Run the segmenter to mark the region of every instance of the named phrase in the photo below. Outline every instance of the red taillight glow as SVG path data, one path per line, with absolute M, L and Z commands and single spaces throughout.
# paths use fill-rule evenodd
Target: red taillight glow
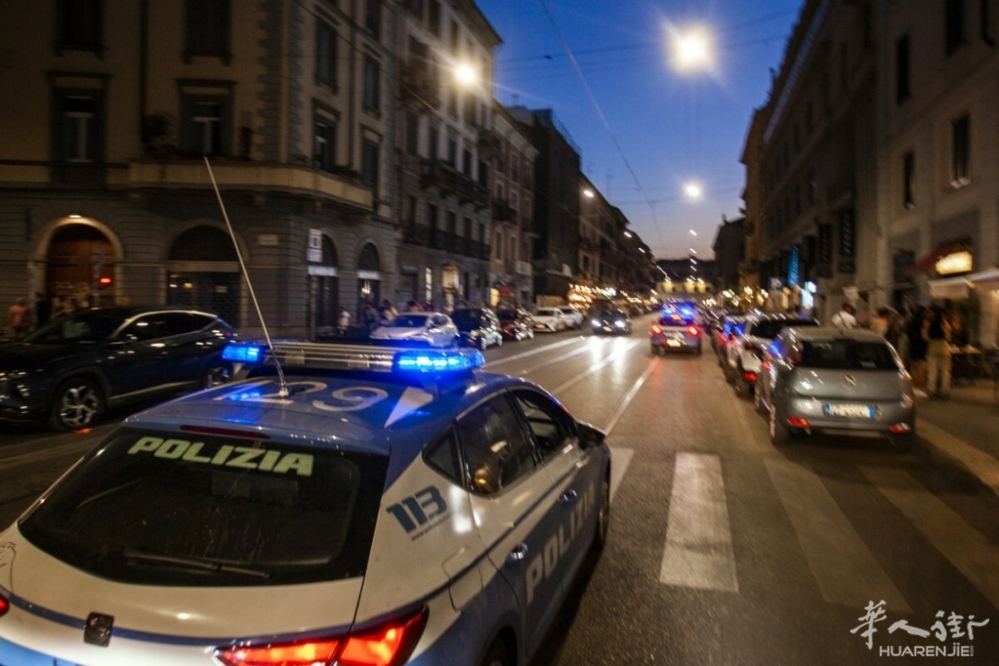
M 687 330 L 690 335 L 695 336 L 699 335 L 700 331 L 699 330 L 696 326 L 689 326 Z
M 789 425 L 795 427 L 809 427 L 809 423 L 807 419 L 801 418 L 799 417 L 789 416 L 787 420 Z
M 6 598 L 0 596 L 0 616 L 6 614 L 9 609 L 10 605 Z
M 743 377 L 747 382 L 752 383 L 756 382 L 757 377 L 756 373 L 750 372 L 744 372 Z
M 408 659 L 421 635 L 428 615 L 427 610 L 423 609 L 419 612 L 365 633 L 360 633 L 343 638 L 333 638 L 284 644 L 272 644 L 257 646 L 221 648 L 215 651 L 215 657 L 226 666 L 331 666 L 335 663 L 339 666 L 398 666 Z
M 908 424 L 904 423 L 900 423 L 896 424 L 889 425 L 889 431 L 894 434 L 902 434 L 910 432 L 911 428 Z
M 655 324 L 653 324 L 651 328 L 651 333 L 657 335 L 662 333 L 662 329 L 659 325 Z
M 228 666 L 315 666 L 319 664 L 326 666 L 333 663 L 341 641 L 337 638 L 328 640 L 312 641 L 295 644 L 275 645 L 235 648 L 217 651 L 215 657 Z

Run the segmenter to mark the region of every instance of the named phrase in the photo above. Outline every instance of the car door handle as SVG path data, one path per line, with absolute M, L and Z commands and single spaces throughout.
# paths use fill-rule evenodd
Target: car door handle
M 528 547 L 526 543 L 521 542 L 514 547 L 508 555 L 506 559 L 506 564 L 511 565 L 516 564 L 522 561 L 526 558 L 528 551 Z
M 569 490 L 560 496 L 558 500 L 560 504 L 564 505 L 568 505 L 572 504 L 577 500 L 579 496 L 577 491 L 573 490 Z

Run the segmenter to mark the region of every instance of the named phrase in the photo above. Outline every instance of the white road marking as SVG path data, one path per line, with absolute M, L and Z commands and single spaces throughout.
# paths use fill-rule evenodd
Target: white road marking
M 536 348 L 532 350 L 487 363 L 482 367 L 489 368 L 524 358 L 547 351 L 577 342 L 584 339 L 583 337 L 575 337 L 569 339 Z
M 872 600 L 885 600 L 889 608 L 906 613 L 910 611 L 908 604 L 842 511 L 817 474 L 799 465 L 783 460 L 769 459 L 764 461 L 774 486 L 789 518 L 803 552 L 823 598 L 830 603 L 860 608 Z
M 705 454 L 677 453 L 669 510 L 667 537 L 659 577 L 661 583 L 678 586 L 732 592 L 739 592 L 732 541 L 719 456 Z
M 604 367 L 615 361 L 618 357 L 626 355 L 629 351 L 637 345 L 643 343 L 640 341 L 633 341 L 622 349 L 611 354 L 601 362 L 588 370 L 581 373 L 551 391 L 555 395 L 580 381 L 586 377 L 595 373 Z
M 610 499 L 612 503 L 634 454 L 634 450 L 627 448 L 611 447 L 611 480 Z
M 558 363 L 562 361 L 581 354 L 592 351 L 595 344 L 603 344 L 603 341 L 592 342 L 579 348 L 556 357 L 547 360 L 539 364 L 517 372 L 517 374 L 524 376 L 544 368 Z
M 955 511 L 925 488 L 907 473 L 895 470 L 867 467 L 860 467 L 864 474 L 874 483 L 877 488 L 929 541 L 957 569 L 995 606 L 999 608 L 999 551 L 991 541 L 961 518 Z
M 649 364 L 646 370 L 636 382 L 628 393 L 622 400 L 618 407 L 604 426 L 603 430 L 609 435 L 641 387 L 654 370 L 659 359 L 656 356 Z
M 916 432 L 919 436 L 939 450 L 956 460 L 992 490 L 994 494 L 999 495 L 999 460 L 921 418 L 917 420 Z

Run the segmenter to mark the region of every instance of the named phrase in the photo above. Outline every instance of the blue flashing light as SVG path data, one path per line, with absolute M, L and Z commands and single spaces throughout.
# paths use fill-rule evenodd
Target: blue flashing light
M 245 363 L 259 363 L 262 357 L 263 349 L 260 345 L 236 344 L 229 344 L 224 349 L 222 355 L 223 360 Z
M 446 373 L 466 371 L 485 365 L 484 357 L 480 351 L 413 350 L 407 350 L 395 354 L 395 367 L 399 372 L 414 373 Z

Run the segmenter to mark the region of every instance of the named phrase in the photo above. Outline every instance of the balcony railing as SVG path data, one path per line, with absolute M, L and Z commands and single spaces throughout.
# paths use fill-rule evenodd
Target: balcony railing
M 504 201 L 495 201 L 493 205 L 493 220 L 500 222 L 516 221 L 516 209 L 512 208 L 509 204 Z
M 433 160 L 425 159 L 421 161 L 420 168 L 421 186 L 426 187 L 437 187 L 443 196 L 456 195 L 461 203 L 472 203 L 477 210 L 487 207 L 489 203 L 489 192 L 487 188 L 461 173 L 448 163 L 440 160 Z
M 450 253 L 480 259 L 489 259 L 490 246 L 481 242 L 438 229 L 433 229 L 425 225 L 411 224 L 404 227 L 403 238 L 405 243 L 422 247 L 428 247 Z

